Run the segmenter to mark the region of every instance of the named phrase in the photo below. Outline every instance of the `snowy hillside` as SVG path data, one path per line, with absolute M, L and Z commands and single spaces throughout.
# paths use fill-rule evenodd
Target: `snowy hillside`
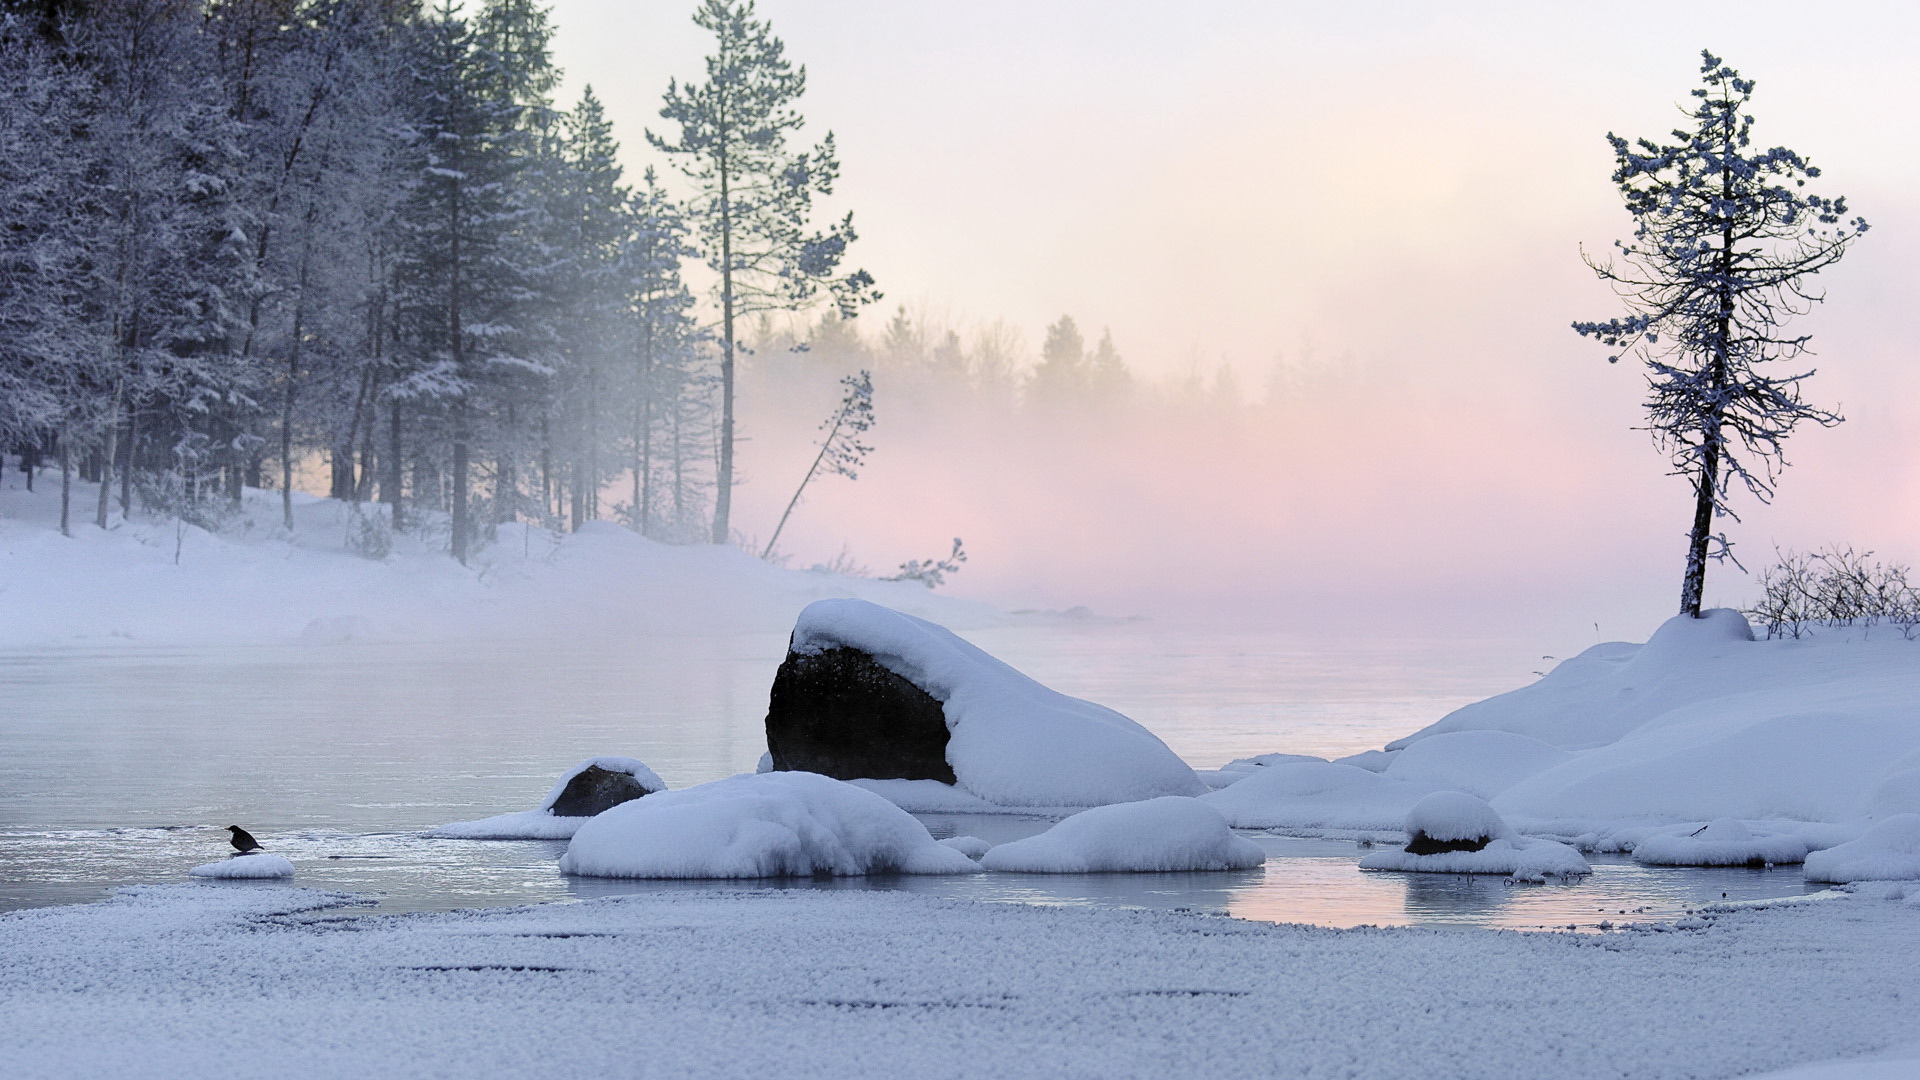
M 145 645 L 375 641 L 403 639 L 722 632 L 740 630 L 785 632 L 808 602 L 852 595 L 958 627 L 990 626 L 1001 618 L 991 607 L 938 595 L 920 585 L 774 567 L 732 547 L 669 545 L 645 539 L 615 524 L 594 522 L 571 536 L 517 524 L 505 525 L 465 568 L 445 554 L 445 535 L 398 534 L 384 560 L 367 558 L 349 549 L 350 509 L 340 501 L 296 495 L 294 531 L 281 529 L 278 492 L 248 490 L 240 518 L 216 533 L 140 514 L 102 530 L 92 525 L 95 486 L 76 482 L 73 536 L 58 532 L 58 476 L 44 473 L 31 494 L 13 471 L 0 484 L 0 647 L 127 642 Z

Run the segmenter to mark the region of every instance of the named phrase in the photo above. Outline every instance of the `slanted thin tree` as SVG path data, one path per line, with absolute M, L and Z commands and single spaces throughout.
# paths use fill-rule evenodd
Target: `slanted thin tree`
M 1806 356 L 1810 336 L 1788 334 L 1783 326 L 1825 297 L 1807 279 L 1837 262 L 1869 225 L 1860 217 L 1849 218 L 1845 200 L 1810 194 L 1803 189 L 1821 173 L 1792 149 L 1751 149 L 1752 117 L 1745 112 L 1755 84 L 1705 50 L 1690 130 L 1675 130 L 1672 145 L 1608 135 L 1617 162 L 1613 178 L 1635 223 L 1632 239 L 1616 242 L 1613 258 L 1585 261 L 1626 301 L 1632 313 L 1603 322 L 1575 322 L 1573 329 L 1616 350 L 1609 362 L 1631 353 L 1647 364 L 1649 432 L 1696 494 L 1679 608 L 1683 614 L 1700 614 L 1707 559 L 1729 556 L 1728 540 L 1714 528 L 1717 517 L 1739 520 L 1729 504 L 1735 481 L 1763 503 L 1770 501 L 1785 461 L 1784 441 L 1803 420 L 1829 427 L 1843 418 L 1801 399 L 1800 385 L 1815 372 L 1795 366 L 1775 375 L 1776 365 Z
M 763 559 L 771 557 L 779 535 L 809 483 L 824 467 L 828 473 L 857 479 L 858 471 L 872 448 L 858 440 L 873 424 L 872 385 L 870 372 L 864 369 L 854 375 L 841 378 L 844 393 L 836 412 L 820 426 L 825 433 L 818 453 L 783 513 L 761 555 Z
M 792 151 L 786 142 L 805 122 L 794 106 L 805 90 L 806 69 L 793 67 L 767 22 L 755 20 L 752 0 L 705 0 L 693 17 L 696 24 L 716 36 L 715 51 L 706 58 L 706 79 L 698 84 L 670 83 L 660 115 L 680 126 L 679 136 L 671 140 L 648 131 L 650 144 L 676 158 L 681 170 L 698 190 L 688 209 L 706 243 L 708 263 L 716 273 L 720 321 L 721 410 L 712 541 L 729 543 L 735 421 L 736 323 L 747 314 L 805 306 L 826 287 L 844 317 L 851 317 L 861 304 L 878 298 L 872 277 L 863 270 L 841 275 L 839 269 L 848 244 L 856 238 L 850 214 L 821 233 L 809 226 L 814 195 L 830 195 L 839 168 L 832 133 L 808 152 Z

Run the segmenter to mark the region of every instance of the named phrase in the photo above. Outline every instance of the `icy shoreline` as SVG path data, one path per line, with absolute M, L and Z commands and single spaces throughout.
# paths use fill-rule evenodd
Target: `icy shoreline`
M 1390 1076 L 1729 1077 L 1882 1051 L 1908 1039 L 1920 1018 L 1920 917 L 1882 890 L 1831 900 L 1709 912 L 1666 928 L 1592 936 L 1390 929 L 1329 930 L 1188 914 L 978 904 L 887 893 L 709 891 L 432 915 L 354 916 L 345 896 L 279 887 L 206 885 L 131 889 L 111 902 L 0 915 L 0 1054 L 17 1077 L 265 1075 L 286 1076 L 624 1075 L 833 1077 L 1152 1077 Z

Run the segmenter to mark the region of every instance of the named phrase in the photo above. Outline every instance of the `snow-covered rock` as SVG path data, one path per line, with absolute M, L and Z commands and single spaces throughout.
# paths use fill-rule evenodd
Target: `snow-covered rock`
M 926 874 L 977 872 L 978 867 L 965 853 L 937 843 L 920 822 L 882 797 L 848 783 L 812 773 L 776 772 L 739 776 L 627 802 L 583 822 L 558 865 L 563 873 L 582 876 L 648 878 L 743 878 L 826 875 L 843 876 L 887 872 Z
M 794 625 L 788 661 L 792 664 L 836 650 L 855 650 L 938 704 L 948 737 L 942 753 L 958 787 L 991 804 L 1028 807 L 1082 807 L 1204 792 L 1206 787 L 1183 761 L 1147 729 L 1111 709 L 1050 690 L 938 625 L 862 600 L 827 600 L 808 605 Z M 793 768 L 807 759 L 806 752 L 790 744 L 777 702 L 768 716 L 768 742 L 777 767 Z M 864 730 L 841 739 L 839 745 L 889 736 L 890 716 L 855 716 Z M 904 779 L 941 779 L 920 774 Z
M 1390 778 L 1364 768 L 1331 762 L 1299 761 L 1267 766 L 1227 787 L 1203 795 L 1200 800 L 1220 813 L 1232 827 L 1344 833 L 1391 833 L 1399 830 L 1412 804 L 1433 790 L 1432 786 Z
M 666 790 L 667 786 L 646 764 L 629 757 L 601 756 L 581 762 L 561 776 L 537 809 L 442 825 L 428 832 L 428 837 L 446 839 L 570 839 L 581 823 L 594 815 L 621 803 Z
M 1647 865 L 1684 866 L 1726 866 L 1800 863 L 1807 857 L 1809 845 L 1804 838 L 1793 835 L 1756 831 L 1737 818 L 1721 818 L 1702 826 L 1688 825 L 1659 831 L 1640 839 L 1633 849 L 1634 860 Z
M 1360 869 L 1507 875 L 1517 880 L 1533 881 L 1591 873 L 1591 867 L 1577 850 L 1559 842 L 1520 836 L 1484 801 L 1461 792 L 1445 791 L 1426 795 L 1408 813 L 1405 826 L 1410 841 L 1404 849 L 1375 850 L 1360 861 Z
M 1219 789 L 1256 774 L 1263 769 L 1275 765 L 1299 762 L 1323 762 L 1327 759 L 1315 756 L 1287 753 L 1268 753 L 1233 760 L 1216 770 L 1195 770 L 1197 774 L 1210 789 Z
M 1876 822 L 1857 839 L 1806 856 L 1804 871 L 1807 880 L 1839 883 L 1880 880 L 1920 880 L 1920 814 L 1896 814 Z
M 248 854 L 237 855 L 221 861 L 193 867 L 189 872 L 191 876 L 204 879 L 232 880 L 245 879 L 280 879 L 291 878 L 295 872 L 295 866 L 284 857 L 256 852 Z
M 1195 798 L 1171 797 L 1099 807 L 1070 816 L 1039 835 L 995 846 L 985 854 L 982 864 L 987 870 L 1044 873 L 1211 871 L 1247 868 L 1264 864 L 1265 852 L 1255 843 L 1234 835 L 1221 815 Z

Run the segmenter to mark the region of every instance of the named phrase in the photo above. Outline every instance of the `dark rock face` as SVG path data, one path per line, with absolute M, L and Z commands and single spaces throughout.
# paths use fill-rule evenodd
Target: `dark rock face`
M 788 654 L 775 675 L 766 722 L 767 742 L 775 770 L 816 772 L 839 779 L 935 779 L 952 785 L 956 778 L 944 755 L 949 737 L 942 703 L 858 649 L 840 646 L 811 655 Z
M 549 809 L 554 816 L 577 817 L 593 816 L 614 806 L 653 793 L 631 774 L 608 770 L 594 764 L 573 777 Z
M 1418 855 L 1427 855 L 1455 851 L 1477 851 L 1483 849 L 1491 841 L 1491 837 L 1483 836 L 1470 839 L 1437 840 L 1420 831 L 1416 831 L 1404 849 L 1408 853 Z

